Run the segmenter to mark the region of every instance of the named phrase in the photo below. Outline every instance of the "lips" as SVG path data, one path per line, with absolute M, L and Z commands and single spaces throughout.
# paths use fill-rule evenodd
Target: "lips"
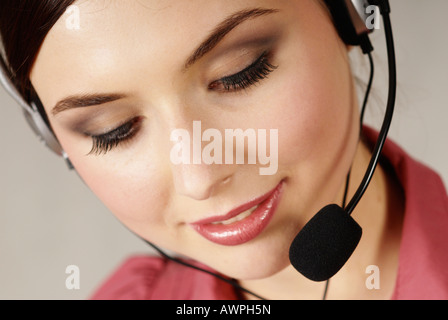
M 281 181 L 274 189 L 263 195 L 242 205 L 237 207 L 226 214 L 222 216 L 217 216 L 204 219 L 190 224 L 192 228 L 205 238 L 215 243 L 228 246 L 232 246 L 245 243 L 257 237 L 267 226 L 275 212 L 281 197 L 283 184 Z

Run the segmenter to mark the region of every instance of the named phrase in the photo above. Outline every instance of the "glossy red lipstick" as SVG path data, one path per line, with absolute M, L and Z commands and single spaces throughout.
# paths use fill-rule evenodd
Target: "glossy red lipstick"
M 274 189 L 264 195 L 235 208 L 225 215 L 208 218 L 192 223 L 191 226 L 201 235 L 208 240 L 221 245 L 232 246 L 242 244 L 251 240 L 257 236 L 265 229 L 275 212 L 281 197 L 283 184 L 281 181 Z

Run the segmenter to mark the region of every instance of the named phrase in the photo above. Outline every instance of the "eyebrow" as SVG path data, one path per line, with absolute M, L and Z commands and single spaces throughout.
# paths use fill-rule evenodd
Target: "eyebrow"
M 245 9 L 232 14 L 219 24 L 203 42 L 193 52 L 184 65 L 184 71 L 213 49 L 229 32 L 245 21 L 261 16 L 278 12 L 277 9 L 254 8 L 252 9 Z M 125 98 L 126 94 L 114 93 L 112 94 L 92 94 L 76 95 L 70 96 L 56 103 L 51 112 L 54 116 L 64 111 L 76 108 L 94 106 L 116 101 Z
M 52 110 L 53 116 L 63 111 L 75 108 L 85 107 L 99 105 L 107 103 L 112 102 L 125 98 L 127 96 L 124 94 L 115 93 L 117 94 L 92 94 L 78 95 L 70 96 L 58 102 Z
M 227 18 L 216 27 L 211 33 L 198 47 L 193 53 L 187 60 L 184 66 L 184 70 L 188 69 L 192 65 L 201 58 L 209 52 L 231 31 L 236 27 L 242 23 L 247 20 L 265 15 L 275 13 L 279 11 L 275 9 L 255 8 L 253 9 L 247 9 L 239 11 L 233 14 Z

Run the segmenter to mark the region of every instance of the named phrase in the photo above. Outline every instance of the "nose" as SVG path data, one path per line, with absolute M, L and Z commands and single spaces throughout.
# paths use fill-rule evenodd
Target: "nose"
M 171 131 L 170 139 L 171 143 L 170 158 L 172 175 L 175 189 L 178 194 L 197 200 L 204 200 L 209 198 L 216 193 L 231 181 L 233 175 L 236 167 L 232 165 L 223 164 L 222 153 L 223 155 L 222 146 L 218 143 L 221 139 L 216 139 L 217 144 L 205 145 L 202 142 L 208 140 L 206 132 L 216 134 L 218 137 L 220 133 L 217 129 L 208 129 L 203 134 L 201 121 L 193 121 L 193 125 L 191 130 L 177 128 L 188 127 L 185 123 L 185 119 L 192 118 L 186 116 L 182 118 L 178 117 L 176 122 L 182 125 Z M 213 153 L 213 159 L 209 157 L 209 153 Z M 214 151 L 209 150 L 210 148 Z
M 197 200 L 205 200 L 211 197 L 231 181 L 232 175 L 230 172 L 230 166 L 226 165 L 206 164 L 180 164 L 174 165 L 173 163 L 172 167 L 173 179 L 176 192 L 181 195 Z

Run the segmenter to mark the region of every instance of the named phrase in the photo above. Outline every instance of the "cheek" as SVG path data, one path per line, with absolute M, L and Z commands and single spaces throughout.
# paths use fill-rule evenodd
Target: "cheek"
M 353 114 L 351 91 L 348 85 L 349 81 L 340 81 L 348 83 L 344 85 L 334 85 L 334 82 L 318 77 L 305 80 L 292 81 L 285 91 L 293 94 L 286 95 L 278 103 L 281 109 L 279 123 L 279 145 L 279 162 L 286 165 L 301 161 L 315 161 L 327 156 L 332 153 L 338 153 L 338 149 L 348 141 L 341 137 L 347 137 Z
M 120 146 L 106 154 L 96 155 L 86 155 L 92 147 L 92 140 L 88 138 L 82 138 L 66 131 L 55 123 L 53 127 L 63 148 L 67 153 L 79 176 L 104 205 L 123 223 L 129 228 L 137 233 L 141 233 L 141 229 L 150 226 L 158 227 L 165 224 L 166 219 L 170 219 L 169 215 L 163 216 L 168 210 L 170 188 L 166 162 L 163 156 L 165 152 L 158 141 L 164 139 L 154 139 L 151 131 L 142 131 L 139 137 L 129 145 Z
M 282 87 L 278 89 L 281 94 L 276 94 L 277 100 L 272 102 L 275 107 L 275 113 L 271 126 L 279 127 L 279 163 L 286 165 L 292 164 L 298 161 L 314 161 L 331 153 L 338 153 L 337 149 L 347 142 L 353 118 L 355 107 L 353 96 L 350 71 L 342 57 L 340 62 L 332 63 L 326 63 L 323 59 L 310 58 L 288 70 L 298 70 L 297 72 L 289 71 L 285 73 Z
M 339 50 L 327 55 L 318 53 L 326 50 L 317 50 L 314 56 L 312 50 L 283 75 L 282 86 L 278 86 L 277 100 L 272 102 L 276 109 L 271 126 L 279 127 L 279 141 L 278 158 L 279 172 L 283 175 L 288 177 L 295 191 L 295 206 L 304 210 L 313 212 L 324 204 L 335 201 L 349 168 L 356 149 L 358 132 L 357 109 L 350 70 L 345 54 Z
M 101 155 L 98 159 L 71 159 L 80 176 L 92 191 L 119 220 L 132 230 L 138 233 L 142 233 L 142 229 L 146 226 L 159 226 L 164 224 L 164 218 L 161 213 L 166 211 L 169 197 L 162 181 L 167 181 L 156 167 L 157 165 L 154 160 L 134 162 L 128 159 L 121 161 L 119 157 L 110 157 L 111 160 L 101 159 Z

